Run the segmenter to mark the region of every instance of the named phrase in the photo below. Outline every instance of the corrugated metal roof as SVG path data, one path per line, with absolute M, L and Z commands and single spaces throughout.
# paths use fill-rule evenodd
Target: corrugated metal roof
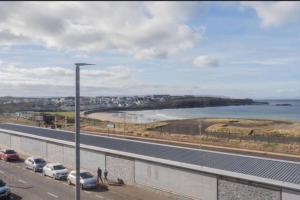
M 230 154 L 194 149 L 171 146 L 137 141 L 90 135 L 81 135 L 81 143 L 88 145 L 115 150 L 163 159 L 201 166 L 249 175 L 296 184 L 300 184 L 300 163 L 287 161 L 270 159 L 258 157 L 253 157 L 234 154 Z M 0 129 L 3 129 L 31 134 L 39 136 L 68 141 L 74 141 L 74 133 L 56 130 L 33 127 L 11 124 L 0 124 Z

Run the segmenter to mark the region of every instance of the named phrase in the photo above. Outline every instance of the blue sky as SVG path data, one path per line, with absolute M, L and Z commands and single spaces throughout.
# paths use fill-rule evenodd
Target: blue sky
M 156 94 L 184 94 L 207 95 L 262 99 L 269 98 L 300 98 L 300 56 L 300 40 L 299 36 L 300 2 L 129 2 L 120 3 L 98 2 L 90 3 L 80 2 L 0 2 L 0 96 L 10 95 L 15 96 L 39 96 L 74 95 L 74 61 L 97 63 L 95 67 L 82 70 L 82 95 L 133 95 Z

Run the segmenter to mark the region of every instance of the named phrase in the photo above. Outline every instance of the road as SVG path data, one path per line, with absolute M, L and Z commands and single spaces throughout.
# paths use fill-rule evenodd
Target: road
M 53 200 L 57 199 L 62 200 L 71 200 L 75 199 L 75 186 L 69 186 L 66 181 L 55 180 L 49 177 L 45 177 L 40 173 L 34 173 L 33 171 L 25 169 L 25 166 L 23 162 L 8 162 L 0 161 L 0 178 L 4 180 L 9 186 L 12 192 L 11 200 Z M 158 193 L 133 186 L 109 186 L 108 190 L 104 190 L 100 188 L 93 190 L 86 190 L 82 191 L 81 196 L 83 200 L 142 200 L 140 199 L 147 200 L 182 199 L 182 197 L 177 197 L 173 195 Z

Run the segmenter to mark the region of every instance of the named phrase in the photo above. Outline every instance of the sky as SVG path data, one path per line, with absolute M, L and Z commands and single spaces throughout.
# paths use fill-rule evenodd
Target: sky
M 217 96 L 240 98 L 269 99 L 291 99 L 300 98 L 300 2 L 135 2 L 10 2 L 0 1 L 0 96 L 37 96 L 41 97 L 58 96 L 74 96 L 75 62 L 85 62 L 97 64 L 81 69 L 81 95 L 86 96 L 117 95 L 117 96 L 159 94 Z

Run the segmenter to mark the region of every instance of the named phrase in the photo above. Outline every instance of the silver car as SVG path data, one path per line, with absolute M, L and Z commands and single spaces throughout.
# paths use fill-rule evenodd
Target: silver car
M 86 171 L 82 170 L 80 172 L 80 183 L 81 189 L 96 188 L 97 186 L 97 181 L 95 177 L 90 173 Z M 76 184 L 76 171 L 71 171 L 67 178 L 68 183 L 69 185 Z
M 39 157 L 30 157 L 26 159 L 24 163 L 25 163 L 27 169 L 31 169 L 35 172 L 40 171 L 42 171 L 44 166 L 46 165 L 46 161 L 43 159 Z
M 58 163 L 50 163 L 45 166 L 44 165 L 43 171 L 43 175 L 45 176 L 49 176 L 55 179 L 66 179 L 68 175 L 68 169 L 63 166 L 62 164 Z
M 9 188 L 5 182 L 0 179 L 0 199 L 10 199 L 10 195 L 11 193 Z

